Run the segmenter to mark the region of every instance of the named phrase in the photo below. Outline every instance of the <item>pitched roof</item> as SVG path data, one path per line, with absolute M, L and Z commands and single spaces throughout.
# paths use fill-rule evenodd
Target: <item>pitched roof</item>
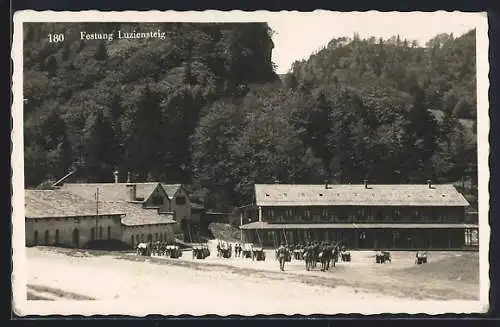
M 170 199 L 172 199 L 176 192 L 180 189 L 181 185 L 182 184 L 165 184 L 163 183 L 161 184 L 167 195 Z
M 122 219 L 122 224 L 129 226 L 140 225 L 169 224 L 177 223 L 171 213 L 158 213 L 158 210 L 154 208 L 143 208 L 141 203 L 145 201 L 131 202 L 128 199 L 128 194 L 127 185 L 133 184 L 136 185 L 136 194 L 137 198 L 141 198 L 147 200 L 160 183 L 156 182 L 150 182 L 148 183 L 95 183 L 83 184 L 69 183 L 62 185 L 61 189 L 65 191 L 89 200 L 94 199 L 97 189 L 99 189 L 99 201 L 102 205 L 106 205 L 115 210 L 121 210 L 125 215 Z
M 327 190 L 324 185 L 276 184 L 255 184 L 255 191 L 256 205 L 261 206 L 327 206 L 340 205 L 389 206 L 401 205 L 408 206 L 468 206 L 469 204 L 462 194 L 457 191 L 453 185 L 449 184 L 433 185 L 431 189 L 427 184 L 407 184 L 385 185 L 381 184 L 369 185 L 366 189 L 364 184 L 331 184 Z
M 141 203 L 131 203 L 122 201 L 120 202 L 106 202 L 106 206 L 107 205 L 118 210 L 122 210 L 125 214 L 121 221 L 123 225 L 130 226 L 145 225 L 168 224 L 175 224 L 174 216 L 170 213 L 164 213 L 160 214 L 157 209 L 143 208 Z
M 126 186 L 130 184 L 128 183 L 66 183 L 61 186 L 61 189 L 66 190 L 72 193 L 80 196 L 86 199 L 95 199 L 96 190 L 99 189 L 99 199 L 102 201 L 128 201 L 128 191 Z M 130 183 L 132 184 L 136 185 L 136 197 L 145 200 L 147 200 L 159 184 L 158 182 L 149 182 L 147 183 Z
M 25 190 L 25 218 L 45 218 L 68 217 L 96 216 L 98 210 L 99 215 L 123 215 L 124 211 L 119 208 L 110 206 L 106 204 L 101 204 L 97 207 L 95 201 L 87 200 L 71 193 L 60 190 Z
M 295 224 L 271 224 L 267 222 L 253 222 L 248 224 L 240 226 L 241 229 L 248 230 L 262 229 L 271 230 L 303 229 L 372 229 L 376 228 L 381 229 L 430 229 L 443 228 L 447 229 L 452 228 L 477 228 L 479 225 L 469 224 L 452 224 L 442 223 L 438 224 L 428 223 L 423 224 L 413 223 L 395 223 L 391 224 L 381 223 L 364 223 L 360 224 L 348 223 L 335 223 Z

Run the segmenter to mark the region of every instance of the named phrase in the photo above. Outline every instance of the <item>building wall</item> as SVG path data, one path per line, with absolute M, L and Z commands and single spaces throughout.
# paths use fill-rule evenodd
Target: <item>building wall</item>
M 315 230 L 290 230 L 286 231 L 280 230 L 250 230 L 244 231 L 244 241 L 258 244 L 262 243 L 265 246 L 278 246 L 280 242 L 289 244 L 302 243 L 306 243 L 312 241 L 337 241 L 341 242 L 351 249 L 364 249 L 368 250 L 383 249 L 419 250 L 420 249 L 449 250 L 454 249 L 456 250 L 469 248 L 475 244 L 467 244 L 466 239 L 466 231 L 463 229 L 424 229 L 420 230 L 398 229 L 376 229 L 362 230 L 319 229 Z
M 122 225 L 122 242 L 126 243 L 134 247 L 134 246 L 140 242 L 146 242 L 149 240 L 153 241 L 172 242 L 174 241 L 174 224 L 155 224 L 151 225 L 129 226 Z
M 72 217 L 50 218 L 26 219 L 25 229 L 27 246 L 40 245 L 52 245 L 57 243 L 73 247 L 84 247 L 88 242 L 92 240 L 96 230 L 96 216 L 92 217 Z M 110 239 L 121 240 L 121 219 L 120 215 L 114 215 L 112 216 L 99 216 L 97 224 L 97 239 L 105 240 Z M 108 233 L 108 226 L 109 228 L 109 236 Z
M 321 223 L 336 222 L 340 223 L 355 222 L 359 223 L 368 222 L 395 223 L 400 222 L 429 223 L 463 223 L 465 211 L 464 207 L 414 207 L 402 206 L 398 207 L 394 206 L 379 207 L 359 206 L 315 206 L 309 207 L 284 206 L 280 207 L 262 207 L 262 212 L 263 220 L 272 223 L 296 223 L 300 222 L 309 223 Z
M 189 198 L 185 190 L 181 187 L 174 196 L 172 200 L 172 208 L 175 215 L 175 220 L 180 222 L 184 219 L 191 220 L 191 206 Z

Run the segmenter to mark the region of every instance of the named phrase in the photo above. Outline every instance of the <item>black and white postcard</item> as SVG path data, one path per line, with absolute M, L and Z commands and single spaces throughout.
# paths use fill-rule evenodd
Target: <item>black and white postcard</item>
M 300 315 L 351 313 L 477 313 L 489 310 L 489 184 L 488 43 L 486 14 L 453 12 L 230 12 L 207 11 L 201 12 L 46 12 L 24 11 L 15 13 L 12 58 L 14 62 L 12 115 L 13 227 L 13 309 L 20 315 L 80 314 L 169 315 Z

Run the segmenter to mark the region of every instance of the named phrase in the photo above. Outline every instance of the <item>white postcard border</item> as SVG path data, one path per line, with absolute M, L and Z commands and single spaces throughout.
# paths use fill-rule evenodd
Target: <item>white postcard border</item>
M 97 11 L 66 12 L 24 10 L 14 13 L 14 26 L 13 43 L 11 56 L 14 63 L 12 83 L 13 98 L 12 113 L 13 124 L 12 135 L 13 149 L 11 157 L 12 163 L 12 224 L 13 270 L 12 274 L 13 308 L 18 315 L 72 315 L 119 314 L 137 316 L 152 314 L 177 315 L 186 314 L 194 315 L 217 314 L 222 316 L 233 314 L 243 315 L 270 314 L 326 314 L 349 313 L 374 314 L 381 313 L 426 313 L 430 314 L 449 313 L 467 313 L 486 312 L 489 307 L 489 253 L 490 229 L 488 221 L 489 211 L 489 131 L 490 127 L 488 93 L 489 86 L 488 39 L 488 26 L 486 13 L 470 13 L 470 19 L 476 21 L 477 103 L 478 169 L 479 224 L 480 250 L 480 301 L 413 301 L 410 307 L 407 303 L 386 305 L 382 303 L 365 303 L 361 301 L 354 303 L 339 303 L 337 312 L 316 312 L 312 309 L 305 308 L 303 312 L 291 312 L 277 301 L 270 300 L 265 303 L 245 303 L 245 307 L 235 305 L 221 306 L 208 302 L 205 308 L 182 307 L 178 306 L 167 309 L 161 304 L 118 301 L 26 301 L 27 282 L 24 220 L 24 170 L 23 133 L 23 22 L 191 22 L 247 22 L 264 21 L 284 13 L 288 15 L 324 15 L 330 13 L 322 10 L 307 13 L 299 12 L 276 12 L 258 11 L 250 12 L 236 11 L 226 12 L 210 10 L 202 12 L 148 11 L 101 12 Z M 416 12 L 407 13 L 368 11 L 369 12 L 335 13 L 341 15 L 383 15 L 394 14 L 401 15 L 402 19 L 407 15 L 423 14 Z M 445 14 L 446 11 L 435 12 Z

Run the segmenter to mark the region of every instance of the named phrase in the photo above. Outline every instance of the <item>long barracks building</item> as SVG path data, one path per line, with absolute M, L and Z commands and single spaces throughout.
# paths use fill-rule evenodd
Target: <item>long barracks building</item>
M 427 184 L 387 185 L 370 185 L 366 183 L 355 185 L 306 185 L 256 184 L 254 209 L 248 218 L 251 222 L 240 227 L 245 241 L 271 246 L 284 241 L 288 243 L 305 242 L 316 240 L 341 241 L 349 247 L 355 249 L 463 249 L 477 246 L 478 225 L 466 223 L 465 212 L 470 203 L 450 184 L 437 185 Z

